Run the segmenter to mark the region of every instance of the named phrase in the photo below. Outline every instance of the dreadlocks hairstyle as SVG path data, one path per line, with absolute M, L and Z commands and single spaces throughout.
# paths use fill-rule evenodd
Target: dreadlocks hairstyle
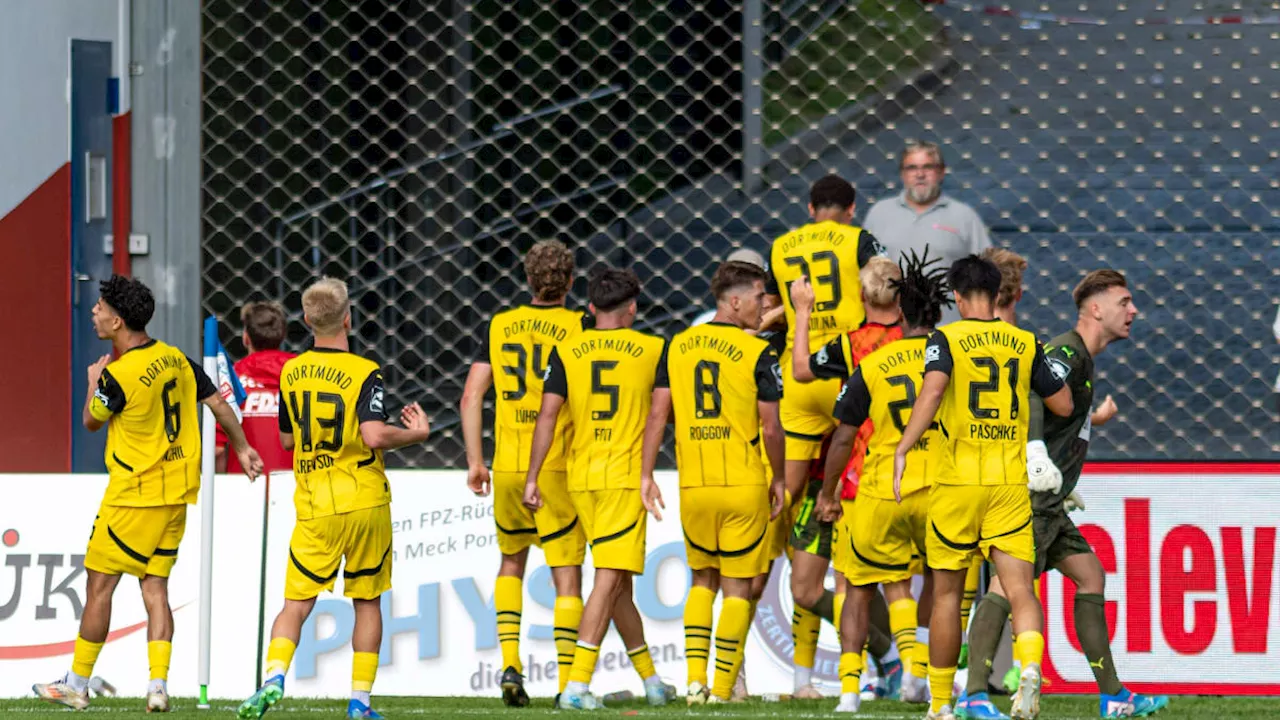
M 913 249 L 902 261 L 902 279 L 890 281 L 897 293 L 906 324 L 915 328 L 933 328 L 940 322 L 943 308 L 952 306 L 947 279 L 948 269 L 944 267 L 929 267 L 941 262 L 941 258 L 929 259 L 927 246 L 923 256 L 918 256 Z

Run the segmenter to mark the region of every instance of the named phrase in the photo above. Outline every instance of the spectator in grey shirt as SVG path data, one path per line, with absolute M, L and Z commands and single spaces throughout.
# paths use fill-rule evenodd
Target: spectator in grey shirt
M 942 193 L 941 189 L 946 170 L 941 151 L 936 144 L 929 142 L 916 142 L 906 145 L 900 156 L 900 174 L 904 188 L 901 194 L 878 201 L 869 210 L 863 223 L 864 229 L 873 234 L 885 248 L 889 257 L 900 262 L 904 253 L 910 249 L 921 255 L 927 245 L 930 258 L 941 258 L 941 267 L 949 267 L 956 260 L 970 254 L 980 254 L 992 244 L 984 224 L 973 208 Z M 958 310 L 944 307 L 942 324 L 959 319 Z

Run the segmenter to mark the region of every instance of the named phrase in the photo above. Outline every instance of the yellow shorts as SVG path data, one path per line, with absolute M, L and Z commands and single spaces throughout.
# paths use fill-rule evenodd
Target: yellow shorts
M 646 553 L 647 514 L 644 508 L 639 489 L 616 489 L 592 491 L 573 491 L 569 493 L 590 546 L 593 567 L 628 571 L 637 574 L 643 573 Z
M 92 529 L 84 562 L 85 569 L 109 575 L 126 574 L 141 578 L 147 575 L 168 578 L 177 559 L 178 548 L 185 532 L 187 504 L 150 507 L 133 507 L 111 506 L 103 504 L 100 508 Z
M 503 555 L 515 555 L 532 546 L 542 547 L 548 567 L 579 566 L 585 558 L 586 539 L 569 495 L 565 473 L 542 471 L 537 485 L 544 505 L 535 513 L 523 505 L 523 495 L 526 479 L 525 473 L 493 472 L 494 515 L 499 549 Z
M 861 586 L 905 581 L 922 572 L 928 524 L 929 492 L 921 489 L 904 497 L 901 506 L 893 500 L 860 495 L 850 508 L 846 501 L 841 540 L 835 555 L 839 563 L 835 567 L 854 585 Z
M 850 540 L 853 529 L 853 515 L 855 500 L 841 499 L 842 513 L 840 520 L 833 524 L 832 531 L 832 543 L 830 555 L 831 567 L 837 572 L 843 574 L 842 566 L 849 560 L 850 552 Z
M 763 573 L 768 566 L 769 503 L 767 486 L 743 486 L 739 487 L 694 487 L 680 489 L 681 519 L 689 568 L 693 570 L 718 569 L 723 577 L 743 579 L 753 578 Z
M 790 549 L 790 539 L 795 517 L 795 509 L 792 505 L 792 498 L 789 492 L 786 492 L 784 502 L 784 508 L 777 518 L 769 521 L 768 530 L 768 535 L 766 539 L 766 559 L 769 563 L 780 557 Z
M 375 507 L 296 522 L 290 543 L 290 561 L 287 569 L 285 597 L 291 600 L 308 600 L 333 587 L 342 561 L 344 596 L 356 599 L 374 599 L 391 588 L 392 562 L 392 530 L 389 504 Z
M 780 421 L 785 434 L 785 459 L 789 461 L 813 460 L 819 457 L 825 436 L 832 432 L 837 424 L 833 415 L 836 398 L 842 386 L 842 381 L 838 379 L 817 380 L 810 383 L 801 383 L 795 380 L 792 373 L 792 364 L 784 361 L 783 366 L 784 395 L 779 405 Z
M 934 484 L 930 490 L 928 511 L 930 526 L 926 541 L 928 567 L 941 570 L 967 570 L 978 552 L 989 559 L 993 547 L 1010 556 L 1031 563 L 1035 563 L 1035 547 L 1029 494 L 1025 485 L 1003 485 L 987 486 Z

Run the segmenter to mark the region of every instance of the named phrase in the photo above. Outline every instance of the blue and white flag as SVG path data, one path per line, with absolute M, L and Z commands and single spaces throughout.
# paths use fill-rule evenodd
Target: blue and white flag
M 216 384 L 221 395 L 234 410 L 238 419 L 242 420 L 241 408 L 246 398 L 246 394 L 234 370 L 233 365 L 220 341 L 218 331 L 218 323 L 215 317 L 211 316 L 204 321 L 204 356 L 215 360 L 217 369 L 215 377 L 209 378 Z

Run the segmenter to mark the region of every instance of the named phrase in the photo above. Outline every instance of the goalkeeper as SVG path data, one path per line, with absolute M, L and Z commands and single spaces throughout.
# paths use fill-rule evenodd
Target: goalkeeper
M 1118 679 L 1111 652 L 1104 603 L 1104 572 L 1100 562 L 1067 513 L 1084 505 L 1074 491 L 1085 460 L 1092 426 L 1109 420 L 1117 409 L 1109 396 L 1092 416 L 1094 358 L 1112 342 L 1127 339 L 1137 311 L 1123 274 L 1111 269 L 1091 271 L 1072 292 L 1079 313 L 1076 327 L 1045 344 L 1045 356 L 1053 373 L 1071 388 L 1075 410 L 1065 418 L 1046 413 L 1039 397 L 1032 395 L 1027 461 L 1036 548 L 1036 577 L 1051 569 L 1058 569 L 1078 586 L 1074 607 L 1076 632 L 1100 690 L 1100 717 L 1147 716 L 1168 705 L 1165 696 L 1142 696 L 1125 689 Z M 970 667 L 965 701 L 958 703 L 961 717 L 995 720 L 1005 717 L 986 698 L 991 662 L 1011 608 L 996 579 L 976 610 L 970 629 Z

